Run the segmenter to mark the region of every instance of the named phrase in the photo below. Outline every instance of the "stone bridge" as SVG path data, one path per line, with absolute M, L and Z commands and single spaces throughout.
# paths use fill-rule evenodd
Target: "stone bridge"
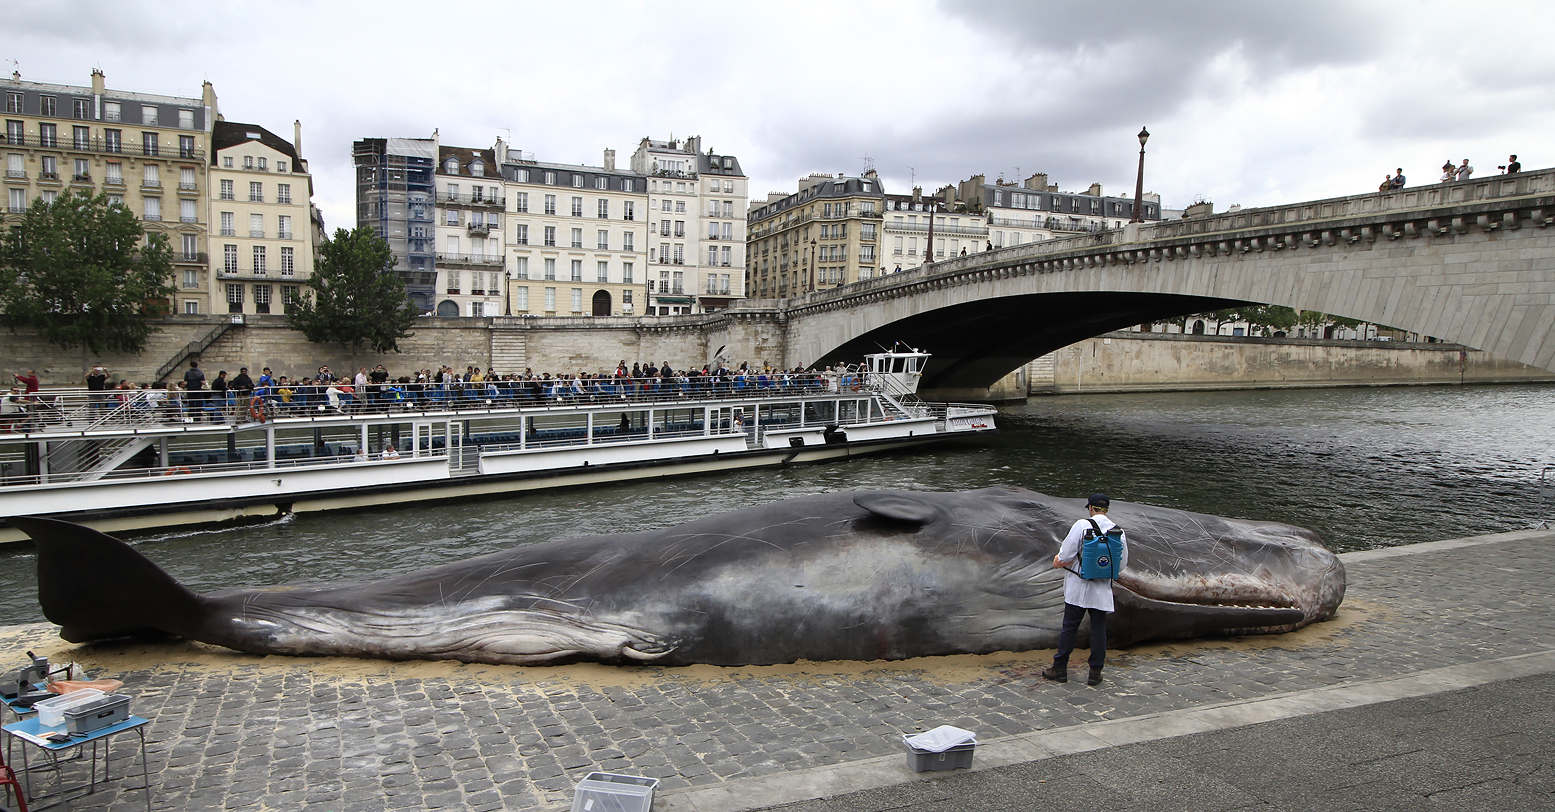
M 845 362 L 898 341 L 934 353 L 923 387 L 942 390 L 986 387 L 1035 357 L 1109 330 L 1247 303 L 1275 304 L 1354 318 L 1454 342 L 1544 369 L 1555 369 L 1555 228 L 1555 169 L 1145 224 L 980 253 L 776 303 L 786 365 Z M 770 302 L 749 302 L 746 307 L 771 313 Z

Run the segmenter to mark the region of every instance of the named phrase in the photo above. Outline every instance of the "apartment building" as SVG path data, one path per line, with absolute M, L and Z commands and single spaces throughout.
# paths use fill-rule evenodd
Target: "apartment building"
M 925 197 L 919 187 L 909 195 L 885 195 L 885 209 L 882 228 L 884 234 L 880 248 L 883 273 L 915 269 L 929 260 L 931 236 L 934 261 L 981 252 L 988 246 L 989 229 L 984 217 L 960 210 L 940 197 Z
M 210 299 L 212 289 L 207 260 L 207 161 L 213 123 L 219 118 L 216 94 L 210 82 L 204 83 L 201 97 L 180 97 L 108 89 L 103 71 L 92 70 L 90 85 L 80 86 L 23 81 L 18 73 L 1 82 L 5 99 L 5 190 L 7 201 L 4 218 L 13 221 L 36 199 L 50 201 L 65 191 L 105 194 L 140 217 L 147 232 L 165 234 L 172 249 L 178 294 L 169 306 L 182 312 Z
M 765 204 L 753 206 L 747 217 L 748 295 L 762 298 L 783 298 L 846 284 L 874 276 L 880 266 L 881 227 L 885 197 L 877 175 L 871 170 L 860 178 L 816 173 L 800 179 L 795 194 L 770 193 Z
M 356 169 L 356 225 L 371 228 L 388 243 L 395 260 L 393 268 L 404 284 L 409 298 L 423 315 L 433 313 L 438 297 L 435 239 L 435 221 L 434 178 L 439 150 L 436 138 L 366 138 L 353 143 L 353 158 Z
M 645 315 L 643 294 L 649 244 L 648 179 L 635 172 L 616 168 L 615 150 L 605 149 L 601 166 L 562 164 L 536 161 L 533 154 L 511 149 L 499 138 L 495 149 L 506 191 L 508 279 L 507 313 L 515 315 L 597 316 Z
M 1086 192 L 1061 192 L 1056 185 L 1049 185 L 1047 173 L 1036 173 L 1017 185 L 999 179 L 989 184 L 984 175 L 976 175 L 942 191 L 942 198 L 953 204 L 962 204 L 968 212 L 985 215 L 991 247 L 999 248 L 1062 236 L 1122 227 L 1133 218 L 1133 198 L 1105 197 L 1100 184 L 1092 184 Z M 1154 221 L 1162 219 L 1158 196 L 1148 194 L 1142 202 L 1143 220 Z
M 436 269 L 438 298 L 435 312 L 440 316 L 477 316 L 504 315 L 506 254 L 503 235 L 505 184 L 494 150 L 439 145 L 435 186 L 436 207 L 435 214 Z
M 645 315 L 673 315 L 720 310 L 746 295 L 746 226 L 744 219 L 748 197 L 748 181 L 736 156 L 722 155 L 711 149 L 704 152 L 702 137 L 695 136 L 682 140 L 642 139 L 630 162 L 632 170 L 647 179 L 648 209 L 648 231 Z
M 210 242 L 212 271 L 216 281 L 208 297 L 202 298 L 189 287 L 191 271 L 184 271 L 179 293 L 179 313 L 284 314 L 298 297 L 302 283 L 313 274 L 315 250 L 311 176 L 301 153 L 301 124 L 294 121 L 293 141 L 284 140 L 262 126 L 218 120 L 212 127 L 209 179 L 208 221 L 216 226 Z

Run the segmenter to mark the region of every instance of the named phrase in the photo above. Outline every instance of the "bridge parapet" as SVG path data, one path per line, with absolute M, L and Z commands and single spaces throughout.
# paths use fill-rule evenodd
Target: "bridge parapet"
M 1222 213 L 1057 238 L 958 257 L 804 296 L 775 301 L 775 307 L 789 314 L 834 307 L 857 299 L 904 293 L 927 283 L 936 285 L 1013 268 L 1041 273 L 1104 266 L 1349 244 L 1519 228 L 1526 224 L 1543 228 L 1555 222 L 1555 168 L 1462 181 Z

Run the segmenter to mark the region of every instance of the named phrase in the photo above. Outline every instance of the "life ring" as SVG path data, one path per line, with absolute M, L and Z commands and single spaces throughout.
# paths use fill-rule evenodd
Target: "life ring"
M 177 466 L 168 469 L 164 472 L 164 476 L 168 476 L 178 474 L 190 474 L 193 472 L 189 468 L 181 466 Z
M 249 404 L 248 413 L 253 420 L 262 423 L 266 421 L 265 405 L 262 399 L 258 397 L 254 397 Z

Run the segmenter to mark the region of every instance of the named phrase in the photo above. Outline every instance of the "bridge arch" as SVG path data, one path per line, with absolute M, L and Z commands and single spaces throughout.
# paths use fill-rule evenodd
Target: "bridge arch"
M 1168 221 L 990 251 L 785 302 L 787 360 L 790 365 L 847 361 L 899 340 L 935 354 L 923 381 L 925 388 L 985 387 L 1040 354 L 1113 329 L 1190 313 L 1254 303 L 1274 304 L 1350 317 L 1441 338 L 1545 369 L 1555 369 L 1555 228 L 1555 170 Z

